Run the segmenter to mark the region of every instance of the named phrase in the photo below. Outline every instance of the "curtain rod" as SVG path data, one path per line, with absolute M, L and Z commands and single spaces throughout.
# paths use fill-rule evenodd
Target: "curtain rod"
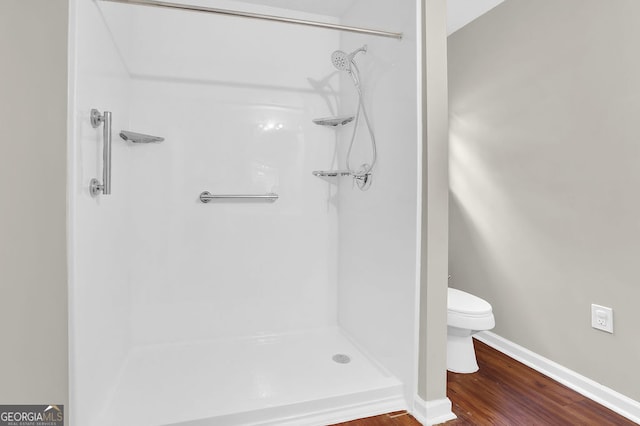
M 390 32 L 378 30 L 340 25 L 336 24 L 306 20 L 270 15 L 216 8 L 166 2 L 154 0 L 101 0 L 111 2 L 147 6 L 212 13 L 216 14 L 280 22 L 294 24 L 337 30 L 393 38 L 402 39 L 403 33 Z

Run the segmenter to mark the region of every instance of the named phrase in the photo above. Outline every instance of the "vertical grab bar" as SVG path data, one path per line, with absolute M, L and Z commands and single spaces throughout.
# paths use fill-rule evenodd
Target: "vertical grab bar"
M 103 124 L 103 182 L 102 184 L 95 178 L 90 181 L 90 192 L 92 196 L 96 196 L 101 192 L 105 195 L 111 194 L 111 131 L 112 113 L 106 110 L 102 115 L 97 109 L 91 109 L 91 123 L 93 128 L 96 128 Z

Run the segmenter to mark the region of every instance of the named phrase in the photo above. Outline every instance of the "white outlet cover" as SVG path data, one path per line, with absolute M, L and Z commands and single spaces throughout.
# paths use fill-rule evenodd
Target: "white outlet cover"
M 604 331 L 609 333 L 613 333 L 613 312 L 612 308 L 606 307 L 600 305 L 592 304 L 591 307 L 591 324 L 593 328 Z

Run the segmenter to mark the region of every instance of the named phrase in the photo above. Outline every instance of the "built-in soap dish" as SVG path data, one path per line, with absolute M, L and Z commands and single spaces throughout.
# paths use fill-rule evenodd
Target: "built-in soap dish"
M 333 117 L 328 117 L 313 119 L 313 122 L 318 125 L 332 127 L 343 126 L 349 123 L 354 120 L 355 116 L 331 116 Z
M 120 136 L 123 140 L 132 142 L 133 143 L 158 143 L 164 141 L 164 137 L 155 136 L 128 131 L 123 130 L 120 132 Z

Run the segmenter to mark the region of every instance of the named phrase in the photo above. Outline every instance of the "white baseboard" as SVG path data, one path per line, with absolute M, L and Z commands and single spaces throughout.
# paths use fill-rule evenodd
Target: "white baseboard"
M 407 402 L 402 393 L 393 388 L 385 389 L 383 388 L 375 391 L 345 395 L 316 400 L 307 401 L 286 406 L 275 406 L 254 410 L 174 423 L 165 426 L 238 426 L 242 425 L 261 426 L 313 426 L 334 424 L 383 414 L 396 411 L 407 410 Z
M 417 395 L 414 402 L 414 409 L 411 414 L 421 423 L 426 426 L 430 426 L 440 424 L 457 418 L 451 409 L 451 401 L 447 398 L 435 400 L 425 401 Z
M 307 426 L 328 425 L 380 415 L 396 411 L 401 411 L 406 410 L 407 406 L 406 400 L 402 397 L 395 397 L 377 401 L 373 401 L 361 404 L 354 404 L 350 406 L 341 406 L 330 409 L 307 413 L 290 418 L 284 419 L 277 419 L 272 421 L 261 423 L 256 423 L 255 426 Z
M 601 384 L 535 353 L 492 332 L 486 331 L 475 334 L 473 337 L 537 371 L 551 378 L 636 423 L 640 424 L 640 403 Z

